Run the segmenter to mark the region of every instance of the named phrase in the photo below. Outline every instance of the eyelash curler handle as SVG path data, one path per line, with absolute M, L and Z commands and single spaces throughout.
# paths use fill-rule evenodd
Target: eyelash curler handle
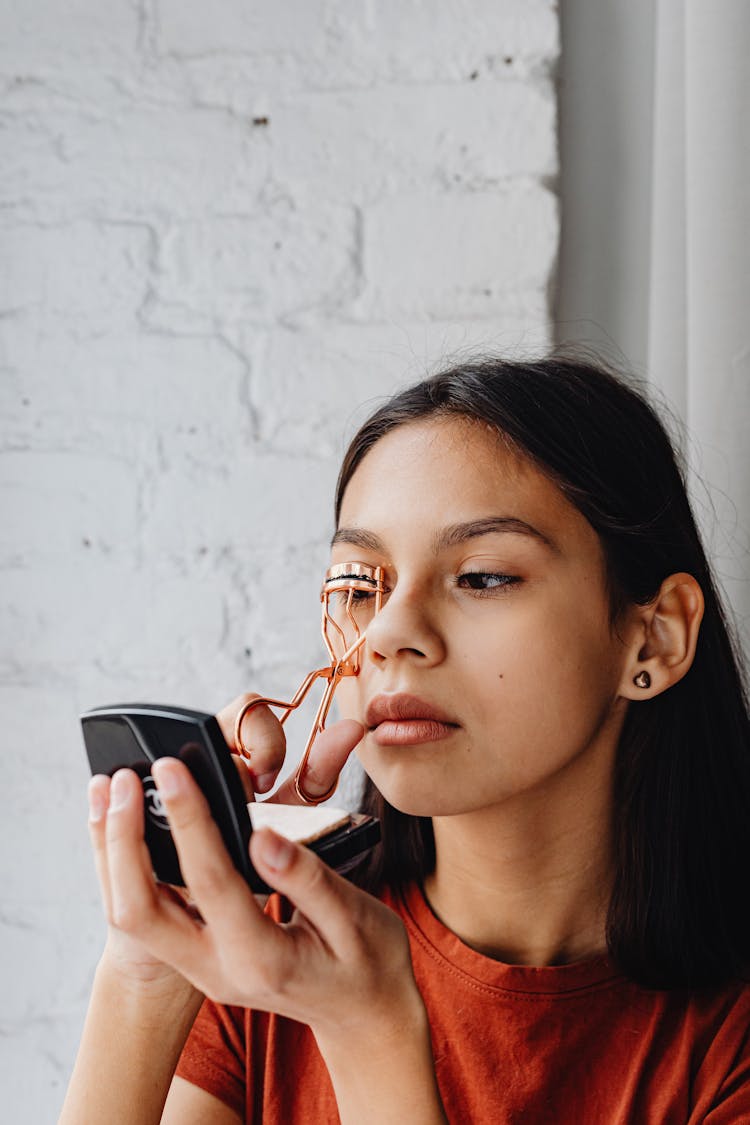
M 310 730 L 301 759 L 294 776 L 295 792 L 302 802 L 308 805 L 318 805 L 329 799 L 337 789 L 337 780 L 322 796 L 312 796 L 304 791 L 301 780 L 317 735 L 323 730 L 336 688 L 343 677 L 358 674 L 359 668 L 347 663 L 349 659 L 365 641 L 364 633 L 347 652 L 342 660 L 332 665 L 312 671 L 303 681 L 292 700 L 288 702 L 266 697 L 259 697 L 245 703 L 235 719 L 234 734 L 235 751 L 247 761 L 251 760 L 252 751 L 244 745 L 241 735 L 241 725 L 246 715 L 261 705 L 283 709 L 280 721 L 283 726 L 290 713 L 302 703 L 316 679 L 323 677 L 328 681 Z
M 358 653 L 365 640 L 366 633 L 360 631 L 351 611 L 354 594 L 358 590 L 374 593 L 376 614 L 381 607 L 384 589 L 382 567 L 372 568 L 362 564 L 341 564 L 330 569 L 326 582 L 335 584 L 328 587 L 325 582 L 321 595 L 322 607 L 322 636 L 331 657 L 330 665 L 311 671 L 304 680 L 290 702 L 260 696 L 245 703 L 238 713 L 234 727 L 234 743 L 236 752 L 249 763 L 252 751 L 242 742 L 241 727 L 245 716 L 261 705 L 282 709 L 280 720 L 282 726 L 291 712 L 301 705 L 317 678 L 325 678 L 327 683 L 306 742 L 301 759 L 294 776 L 294 788 L 299 800 L 308 805 L 318 805 L 329 799 L 337 788 L 338 780 L 321 796 L 311 796 L 304 791 L 302 780 L 315 739 L 324 728 L 337 686 L 344 677 L 359 675 Z M 342 638 L 343 631 L 330 615 L 328 601 L 331 593 L 347 589 L 345 613 L 358 635 L 340 659 L 336 659 L 328 632 L 329 623 Z

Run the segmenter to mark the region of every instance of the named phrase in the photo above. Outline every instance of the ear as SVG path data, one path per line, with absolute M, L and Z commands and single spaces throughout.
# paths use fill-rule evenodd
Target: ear
M 704 608 L 703 593 L 696 579 L 688 573 L 675 573 L 664 580 L 656 597 L 646 605 L 633 607 L 634 618 L 628 655 L 624 663 L 619 695 L 632 700 L 649 699 L 663 692 L 681 679 L 692 665 Z M 645 687 L 634 682 L 637 676 L 650 685 Z

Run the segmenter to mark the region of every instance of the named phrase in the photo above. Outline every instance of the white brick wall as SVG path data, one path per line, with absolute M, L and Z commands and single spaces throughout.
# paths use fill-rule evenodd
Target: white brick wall
M 548 341 L 548 297 L 557 244 L 554 66 L 559 32 L 554 0 L 301 0 L 263 4 L 249 0 L 68 0 L 6 0 L 0 11 L 0 494 L 2 498 L 0 656 L 4 778 L 1 911 L 3 1117 L 14 1122 L 52 1121 L 61 1101 L 103 932 L 85 831 L 85 761 L 76 717 L 82 708 L 125 698 L 166 699 L 213 710 L 248 686 L 287 692 L 318 656 L 316 591 L 331 529 L 329 500 L 344 439 L 376 400 L 459 347 L 536 348 Z

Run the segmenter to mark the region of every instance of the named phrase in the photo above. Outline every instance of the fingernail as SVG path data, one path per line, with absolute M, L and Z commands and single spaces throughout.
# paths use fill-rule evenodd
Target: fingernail
M 255 792 L 264 793 L 270 789 L 274 782 L 276 774 L 273 771 L 259 776 L 253 775 L 253 788 Z
M 168 759 L 161 759 L 152 765 L 152 775 L 157 783 L 157 787 L 161 796 L 168 800 L 177 797 L 183 789 L 183 780 L 180 771 L 173 762 Z
M 94 823 L 102 819 L 106 811 L 107 805 L 107 801 L 105 796 L 103 778 L 100 774 L 90 780 L 88 790 L 89 816 L 89 820 Z
M 277 871 L 283 871 L 289 867 L 294 853 L 294 846 L 285 838 L 270 830 L 266 829 L 262 831 L 260 851 L 260 858 L 271 868 Z
M 109 805 L 110 811 L 116 811 L 123 808 L 128 804 L 130 797 L 130 788 L 128 772 L 124 770 L 119 770 L 113 776 L 110 789 L 110 796 Z

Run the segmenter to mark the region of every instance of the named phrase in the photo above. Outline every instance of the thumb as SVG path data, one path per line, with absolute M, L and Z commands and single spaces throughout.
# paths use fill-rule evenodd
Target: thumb
M 351 931 L 353 910 L 359 898 L 369 898 L 323 863 L 310 849 L 289 840 L 269 828 L 261 828 L 252 833 L 250 844 L 250 855 L 254 868 L 268 884 L 291 901 L 333 948 L 339 947 L 345 933 Z
M 318 734 L 313 744 L 303 775 L 299 780 L 302 790 L 312 798 L 321 797 L 329 791 L 335 784 L 352 751 L 361 740 L 364 734 L 364 728 L 362 724 L 354 720 L 345 719 L 338 722 Z M 270 800 L 277 803 L 294 804 L 301 804 L 292 776 L 283 783 Z

